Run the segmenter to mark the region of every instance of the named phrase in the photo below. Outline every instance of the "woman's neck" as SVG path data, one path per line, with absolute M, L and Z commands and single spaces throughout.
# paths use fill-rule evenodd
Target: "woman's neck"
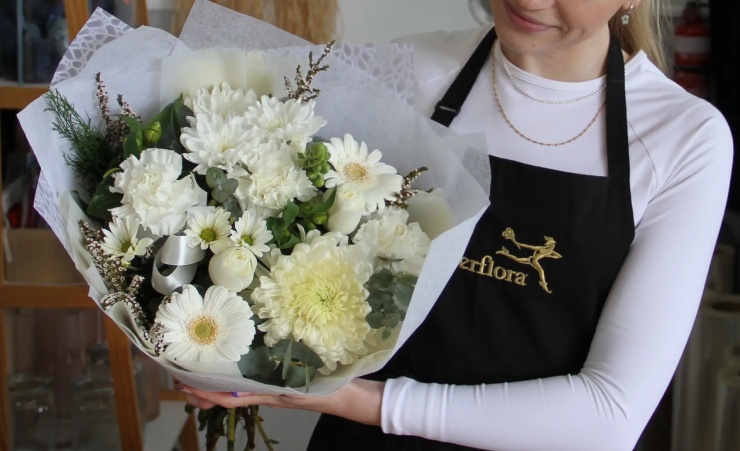
M 605 63 L 608 51 L 610 35 L 606 32 L 592 37 L 585 41 L 546 53 L 539 54 L 523 53 L 506 46 L 502 41 L 501 50 L 506 58 L 514 65 L 531 74 L 556 81 L 577 82 L 592 80 L 605 74 Z

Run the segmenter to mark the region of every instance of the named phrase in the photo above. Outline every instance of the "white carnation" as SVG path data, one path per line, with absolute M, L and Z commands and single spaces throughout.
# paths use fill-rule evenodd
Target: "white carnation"
M 157 237 L 176 233 L 185 225 L 188 209 L 197 205 L 204 205 L 206 201 L 206 193 L 200 189 L 194 179 L 190 175 L 178 180 L 182 171 L 182 158 L 173 150 L 152 148 L 143 150 L 139 158 L 131 156 L 120 165 L 122 171 L 114 174 L 114 185 L 110 191 L 123 194 L 122 205 L 110 210 L 113 215 L 123 217 L 133 216 L 139 220 L 142 225 Z
M 353 238 L 354 243 L 363 246 L 374 259 L 374 266 L 378 269 L 387 268 L 396 273 L 405 272 L 418 275 L 431 243 L 430 239 L 421 229 L 418 223 L 407 223 L 408 213 L 403 209 L 392 207 L 383 211 L 379 217 L 368 221 L 361 225 Z
M 313 198 L 316 192 L 316 188 L 308 178 L 303 170 L 291 164 L 257 171 L 251 175 L 251 181 L 248 191 L 249 200 L 252 205 L 271 209 L 283 209 L 287 203 L 297 199 L 301 201 L 307 201 Z

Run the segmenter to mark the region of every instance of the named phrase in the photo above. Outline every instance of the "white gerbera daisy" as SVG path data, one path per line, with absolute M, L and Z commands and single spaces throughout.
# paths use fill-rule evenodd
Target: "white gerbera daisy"
M 173 359 L 189 362 L 239 361 L 241 355 L 247 354 L 255 334 L 255 324 L 251 319 L 252 313 L 248 303 L 238 295 L 221 286 L 210 286 L 203 298 L 192 285 L 184 285 L 182 293 L 173 293 L 170 301 L 163 302 L 158 309 L 155 320 L 163 329 L 163 342 L 166 354 Z
M 229 220 L 230 216 L 229 212 L 219 207 L 213 212 L 204 214 L 196 210 L 192 211 L 188 222 L 188 226 L 184 234 L 192 238 L 188 245 L 192 248 L 199 247 L 204 250 L 210 248 L 211 252 L 218 253 L 231 245 L 229 238 L 231 231 Z
M 267 244 L 273 237 L 272 232 L 267 229 L 266 222 L 254 209 L 247 209 L 236 222 L 230 236 L 232 242 L 237 246 L 244 247 L 250 250 L 255 256 L 260 257 L 265 253 L 269 251 Z
M 195 117 L 188 117 L 189 127 L 183 127 L 180 139 L 182 144 L 188 152 L 182 156 L 196 165 L 195 172 L 199 174 L 205 174 L 210 167 L 217 167 L 230 172 L 243 156 L 247 154 L 257 138 L 256 134 L 247 130 L 243 126 L 241 118 L 234 118 L 226 119 L 216 114 L 200 114 Z
M 407 223 L 409 213 L 403 209 L 395 207 L 391 207 L 384 210 L 378 218 L 372 219 L 361 225 L 353 238 L 354 243 L 364 247 L 373 258 L 376 269 L 387 268 L 396 273 L 405 272 L 418 275 L 431 243 L 430 239 L 421 229 L 418 223 Z
M 270 275 L 261 277 L 260 284 L 252 293 L 253 309 L 258 316 L 267 320 L 258 327 L 265 332 L 265 344 L 271 346 L 285 338 L 300 340 L 317 353 L 325 364 L 319 371 L 326 374 L 336 369 L 337 364 L 348 364 L 368 352 L 373 335 L 365 317 L 372 311 L 365 299 L 369 294 L 364 285 L 374 271 L 362 249 L 351 245 L 344 245 L 346 237 L 339 233 L 331 233 L 321 236 L 309 232 L 310 239 L 295 246 L 291 255 L 280 256 L 272 268 Z
M 314 115 L 315 102 L 311 101 L 304 103 L 291 99 L 282 101 L 275 97 L 263 96 L 254 106 L 249 108 L 244 116 L 247 123 L 262 132 L 263 141 L 271 141 L 275 140 L 293 143 L 302 150 L 313 135 L 327 122 L 321 117 Z
M 365 212 L 369 213 L 385 207 L 385 200 L 394 200 L 394 194 L 401 190 L 403 179 L 392 166 L 380 162 L 383 153 L 376 149 L 369 153 L 365 142 L 358 142 L 349 134 L 344 134 L 344 141 L 333 137 L 329 143 L 325 143 L 331 155 L 329 161 L 333 169 L 325 174 L 326 186 L 330 188 L 349 182 L 354 183 L 362 189 L 366 201 Z
M 222 83 L 209 88 L 201 88 L 187 94 L 184 99 L 184 104 L 193 111 L 195 115 L 204 114 L 210 115 L 215 114 L 219 115 L 225 119 L 236 117 L 241 117 L 248 108 L 255 105 L 257 101 L 257 96 L 253 90 L 233 89 L 226 83 Z
M 130 262 L 134 257 L 145 255 L 147 249 L 154 241 L 150 238 L 144 238 L 138 239 L 137 235 L 141 221 L 131 216 L 123 218 L 113 216 L 113 220 L 109 225 L 109 230 L 103 229 L 104 241 L 101 245 L 102 249 L 108 254 L 120 259 L 124 262 Z

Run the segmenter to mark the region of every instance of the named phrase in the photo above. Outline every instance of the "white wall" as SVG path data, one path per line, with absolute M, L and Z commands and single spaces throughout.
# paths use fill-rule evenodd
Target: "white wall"
M 340 13 L 339 30 L 340 34 L 339 39 L 343 42 L 386 42 L 394 38 L 409 34 L 427 31 L 464 29 L 473 27 L 477 25 L 469 10 L 468 0 L 339 0 Z

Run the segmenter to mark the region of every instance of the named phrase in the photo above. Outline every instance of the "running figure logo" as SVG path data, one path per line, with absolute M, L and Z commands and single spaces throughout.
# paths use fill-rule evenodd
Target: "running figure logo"
M 512 228 L 507 228 L 502 234 L 503 238 L 512 242 L 519 249 L 526 249 L 534 251 L 531 256 L 522 257 L 518 257 L 510 253 L 508 249 L 502 246 L 502 250 L 495 253 L 511 259 L 519 263 L 531 266 L 538 272 L 540 280 L 539 285 L 548 293 L 552 293 L 549 288 L 545 277 L 545 273 L 539 261 L 544 258 L 560 259 L 563 256 L 554 250 L 556 242 L 552 237 L 545 236 L 545 244 L 541 246 L 531 245 L 520 243 L 515 239 L 515 233 Z

